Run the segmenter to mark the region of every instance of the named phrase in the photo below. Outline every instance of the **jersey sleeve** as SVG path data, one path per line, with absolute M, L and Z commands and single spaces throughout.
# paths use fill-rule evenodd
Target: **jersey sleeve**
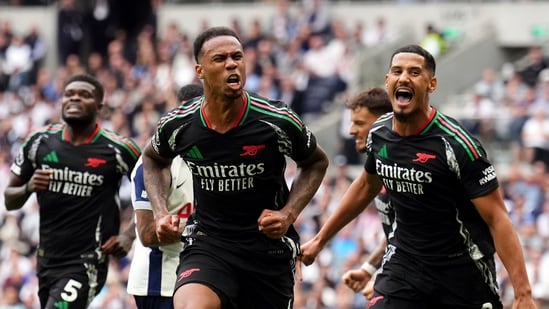
M 143 173 L 143 166 L 142 161 L 140 157 L 135 166 L 132 172 L 130 180 L 131 186 L 131 199 L 134 210 L 141 209 L 148 210 L 152 211 L 152 207 L 145 189 Z
M 372 131 L 371 129 L 367 137 L 366 144 L 366 159 L 364 165 L 364 169 L 370 174 L 377 174 L 375 168 L 375 158 L 374 156 L 372 146 L 373 148 L 372 141 Z
M 312 132 L 307 126 L 303 125 L 302 129 L 299 132 L 292 141 L 293 145 L 292 159 L 299 161 L 306 159 L 316 148 L 317 146 L 316 138 Z
M 117 168 L 120 173 L 129 177 L 127 178 L 131 178 L 131 174 L 134 167 L 138 159 L 141 154 L 141 150 L 134 141 L 130 138 L 119 134 L 109 130 L 103 130 L 103 135 L 108 139 L 115 145 L 116 151 Z
M 471 162 L 467 162 L 462 168 L 462 181 L 465 189 L 471 199 L 483 196 L 497 189 L 499 185 L 494 166 L 485 157 L 481 157 L 476 160 Z
M 123 139 L 124 141 L 122 149 L 123 149 L 122 154 L 123 159 L 125 163 L 128 167 L 127 170 L 124 170 L 125 174 L 129 177 L 131 177 L 131 173 L 136 164 L 137 161 L 141 154 L 141 150 L 140 149 L 137 145 L 132 139 L 125 137 Z
M 279 116 L 283 121 L 282 126 L 291 143 L 290 151 L 287 149 L 285 154 L 298 162 L 304 160 L 316 149 L 317 145 L 316 138 L 313 133 L 291 109 L 286 107 L 281 109 Z M 280 144 L 284 146 L 284 136 L 280 136 Z
M 29 136 L 24 142 L 18 152 L 14 161 L 11 166 L 11 172 L 25 180 L 29 180 L 32 176 L 36 167 L 36 154 L 42 138 L 44 137 L 40 133 L 36 133 Z
M 176 134 L 176 130 L 174 130 L 174 122 L 176 118 L 176 111 L 171 111 L 171 112 L 160 118 L 152 138 L 151 139 L 151 145 L 153 150 L 160 156 L 166 158 L 174 158 L 176 155 L 173 150 L 170 146 L 170 142 L 172 135 Z

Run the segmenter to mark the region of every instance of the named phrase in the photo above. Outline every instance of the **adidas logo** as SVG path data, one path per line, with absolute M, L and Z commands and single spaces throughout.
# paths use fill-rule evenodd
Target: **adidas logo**
M 58 163 L 59 161 L 58 157 L 55 151 L 52 150 L 52 151 L 47 154 L 43 159 L 46 162 L 51 162 Z
M 383 158 L 387 158 L 388 157 L 387 146 L 385 143 L 378 152 L 377 154 L 381 157 Z
M 187 153 L 186 156 L 190 158 L 197 159 L 203 159 L 203 157 L 200 151 L 197 146 L 193 146 Z

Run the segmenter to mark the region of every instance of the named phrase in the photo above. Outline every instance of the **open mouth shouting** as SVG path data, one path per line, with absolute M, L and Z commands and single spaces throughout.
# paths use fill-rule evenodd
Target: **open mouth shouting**
M 398 105 L 403 107 L 409 105 L 413 97 L 413 93 L 410 89 L 406 88 L 397 88 L 395 92 L 395 95 L 396 101 Z
M 231 74 L 227 79 L 227 85 L 233 90 L 240 90 L 241 88 L 241 81 L 240 76 L 236 74 Z

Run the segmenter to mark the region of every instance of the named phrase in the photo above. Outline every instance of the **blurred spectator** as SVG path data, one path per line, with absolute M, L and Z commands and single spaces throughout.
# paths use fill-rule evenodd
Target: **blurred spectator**
M 87 63 L 87 67 L 86 69 L 88 74 L 93 75 L 91 76 L 99 77 L 103 74 L 105 69 L 106 69 L 104 61 L 104 57 L 98 52 L 93 52 L 88 56 Z
M 193 58 L 192 49 L 192 44 L 186 34 L 182 34 L 179 39 L 179 44 L 178 48 L 175 53 L 173 58 L 172 67 L 175 85 L 174 87 L 178 89 L 184 85 L 189 84 L 197 81 L 194 66 L 195 62 Z
M 5 52 L 5 60 L 3 68 L 4 73 L 8 76 L 8 90 L 13 91 L 19 90 L 19 88 L 29 86 L 31 70 L 33 66 L 32 52 L 30 47 L 24 41 L 22 37 L 16 35 L 12 38 L 11 42 Z
M 429 23 L 426 27 L 426 32 L 423 38 L 420 43 L 421 46 L 428 51 L 436 58 L 441 56 L 447 52 L 448 48 L 447 42 L 441 33 L 438 29 L 436 29 L 434 25 Z
M 265 39 L 265 36 L 262 28 L 261 21 L 259 18 L 255 18 L 251 20 L 249 29 L 248 30 L 242 37 L 243 43 L 243 47 L 246 48 L 252 47 L 257 49 L 257 46 L 261 40 Z
M 30 71 L 28 83 L 30 84 L 35 84 L 37 79 L 38 70 L 44 65 L 44 61 L 47 53 L 47 48 L 46 43 L 43 38 L 39 31 L 37 24 L 33 24 L 30 28 L 28 33 L 24 36 L 24 40 L 25 44 L 29 46 L 31 51 L 32 66 Z
M 389 42 L 393 40 L 393 36 L 387 28 L 386 23 L 386 19 L 381 16 L 376 19 L 375 24 L 373 28 L 367 28 L 363 33 L 361 40 L 364 45 L 368 47 L 373 47 Z
M 548 68 L 548 59 L 544 56 L 542 48 L 539 46 L 531 46 L 528 51 L 526 60 L 526 64 L 523 69 L 518 71 L 523 83 L 529 87 L 536 87 L 538 80 L 538 76 L 540 72 L 544 69 Z
M 534 295 L 541 299 L 546 305 L 549 301 L 549 250 L 546 249 L 549 248 L 549 238 L 545 237 L 545 242 L 540 245 L 541 248 L 537 249 L 541 252 L 536 252 L 537 254 L 541 254 L 537 268 L 536 281 L 533 287 L 533 291 Z
M 19 296 L 19 287 L 16 285 L 8 283 L 3 286 L 3 295 L 0 299 L 0 309 L 26 309 L 26 307 L 21 300 Z
M 505 98 L 498 103 L 493 111 L 494 138 L 493 142 L 502 143 L 508 144 L 511 138 L 510 129 L 510 125 L 513 119 L 512 112 L 512 107 L 513 103 L 509 98 Z
M 0 286 L 6 285 L 12 285 L 20 288 L 30 277 L 35 276 L 34 266 L 29 258 L 24 255 L 28 253 L 29 246 L 23 242 L 16 239 L 12 239 L 3 245 L 2 252 L 2 263 L 0 267 Z M 15 216 L 8 216 L 8 218 L 15 218 Z
M 526 86 L 522 81 L 521 75 L 515 72 L 510 77 L 505 84 L 505 93 L 504 97 L 513 101 L 519 101 L 523 100 L 530 87 Z
M 124 52 L 123 54 L 127 61 L 133 64 L 136 60 L 137 40 L 140 33 L 146 28 L 151 29 L 151 36 L 155 42 L 157 35 L 157 17 L 153 0 L 118 0 L 110 2 L 112 12 L 113 20 L 117 34 L 115 36 L 120 36 L 124 38 L 124 42 L 123 46 Z M 131 8 L 131 14 L 128 14 L 128 8 Z
M 317 113 L 322 112 L 328 103 L 334 98 L 335 94 L 344 90 L 347 86 L 339 74 L 338 69 L 339 62 L 343 59 L 345 52 L 345 47 L 343 42 L 339 41 L 331 41 L 327 44 L 325 38 L 316 34 L 309 37 L 309 49 L 304 53 L 303 60 L 304 67 L 309 76 L 307 87 L 305 92 L 304 113 Z
M 532 163 L 536 161 L 541 161 L 549 165 L 549 119 L 543 107 L 537 106 L 534 110 L 532 116 L 525 122 L 521 132 L 521 137 L 523 145 L 525 161 Z
M 97 53 L 103 57 L 107 57 L 107 51 L 108 43 L 114 38 L 116 29 L 115 28 L 115 22 L 112 14 L 111 1 L 107 0 L 96 0 L 92 1 L 90 9 L 85 13 L 85 21 L 88 26 L 87 28 L 90 42 L 90 53 Z
M 275 6 L 276 4 L 276 10 L 274 14 L 270 17 L 269 24 L 269 29 L 271 29 L 273 37 L 278 43 L 282 45 L 286 45 L 295 35 L 297 28 L 297 20 L 294 15 L 290 12 L 288 0 L 277 0 Z
M 0 34 L 2 34 L 5 38 L 6 47 L 10 44 L 14 34 L 12 27 L 12 22 L 8 19 L 4 19 L 0 24 Z
M 86 72 L 86 70 L 78 55 L 74 54 L 71 54 L 67 56 L 66 61 L 64 65 L 65 70 L 67 71 L 67 75 L 70 76 L 76 75 L 78 74 L 82 74 Z
M 537 93 L 537 98 L 534 104 L 535 107 L 539 107 L 545 109 L 547 115 L 549 115 L 549 68 L 548 68 L 541 71 L 538 77 L 537 89 L 538 95 Z
M 148 134 L 148 136 L 152 136 L 152 133 L 157 123 L 160 118 L 160 113 L 156 109 L 156 105 L 153 97 L 148 96 L 143 99 L 140 105 L 138 111 L 134 114 L 132 122 L 132 126 L 134 135 Z
M 481 80 L 475 83 L 474 88 L 475 93 L 477 93 L 498 103 L 503 99 L 505 92 L 505 86 L 503 81 L 498 76 L 496 71 L 492 68 L 485 68 L 482 74 Z
M 310 29 L 311 33 L 319 35 L 327 35 L 330 31 L 330 27 L 331 15 L 329 12 L 329 2 L 326 0 L 302 0 L 301 2 L 302 6 L 298 23 L 300 28 L 304 27 Z
M 245 37 L 245 33 L 241 24 L 241 23 L 240 19 L 236 16 L 233 16 L 230 21 L 231 28 L 242 38 Z
M 543 206 L 541 214 L 537 217 L 536 223 L 538 232 L 539 235 L 544 238 L 549 240 L 549 198 L 546 197 Z M 545 186 L 545 189 L 547 189 L 547 186 Z
M 510 215 L 515 221 L 516 226 L 522 226 L 523 223 L 534 223 L 537 217 L 542 209 L 544 200 L 545 174 L 546 172 L 545 165 L 541 163 L 537 163 L 527 169 L 523 169 L 520 164 L 513 165 L 508 174 L 504 190 L 508 194 L 512 201 L 512 207 L 509 211 Z
M 526 160 L 524 156 L 524 144 L 522 138 L 522 132 L 525 122 L 529 119 L 532 107 L 536 97 L 536 92 L 535 88 L 531 88 L 526 91 L 524 98 L 517 100 L 512 100 L 510 108 L 512 117 L 509 128 L 512 156 L 514 162 L 522 162 Z
M 83 24 L 84 20 L 84 15 L 75 6 L 75 0 L 60 0 L 57 23 L 57 40 L 58 56 L 59 63 L 64 64 L 68 56 L 72 54 L 80 56 L 84 34 Z
M 494 102 L 482 92 L 477 89 L 475 89 L 469 100 L 465 101 L 461 115 L 461 122 L 468 131 L 484 140 L 489 140 L 493 138 L 494 111 L 496 106 Z

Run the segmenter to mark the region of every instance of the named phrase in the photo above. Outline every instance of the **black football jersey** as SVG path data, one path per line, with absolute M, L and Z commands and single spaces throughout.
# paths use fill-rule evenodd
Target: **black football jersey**
M 40 241 L 38 255 L 50 258 L 66 260 L 96 251 L 107 238 L 119 233 L 120 218 L 119 209 L 119 186 L 123 176 L 129 176 L 140 154 L 140 149 L 133 141 L 114 132 L 98 127 L 88 139 L 88 144 L 74 145 L 68 142 L 64 124 L 49 124 L 45 129 L 34 132 L 27 138 L 11 168 L 13 173 L 28 181 L 36 169 L 47 169 L 53 171 L 47 191 L 36 193 L 40 209 Z
M 400 251 L 421 257 L 425 261 L 439 262 L 448 260 L 448 257 L 477 259 L 494 253 L 494 244 L 487 225 L 482 219 L 472 203 L 471 199 L 485 195 L 497 189 L 498 184 L 494 168 L 487 158 L 485 151 L 479 142 L 455 120 L 433 109 L 432 117 L 420 132 L 415 135 L 403 137 L 393 131 L 393 113 L 388 114 L 379 118 L 371 128 L 367 143 L 367 159 L 365 165 L 366 172 L 379 175 L 389 195 L 395 214 L 394 234 L 388 242 L 396 247 L 396 252 Z
M 223 134 L 210 129 L 207 119 L 201 107 L 205 97 L 200 97 L 191 102 L 172 111 L 161 119 L 152 141 L 152 146 L 158 154 L 164 157 L 174 157 L 180 154 L 188 163 L 193 175 L 196 210 L 196 216 L 200 232 L 228 242 L 237 240 L 240 246 L 253 246 L 265 237 L 258 229 L 258 218 L 264 209 L 278 210 L 285 206 L 289 192 L 284 176 L 287 157 L 300 161 L 308 157 L 316 147 L 316 140 L 312 133 L 304 124 L 299 117 L 282 102 L 269 100 L 251 93 L 245 93 L 245 106 L 240 117 L 231 130 Z M 287 235 L 297 240 L 297 234 L 292 226 Z

